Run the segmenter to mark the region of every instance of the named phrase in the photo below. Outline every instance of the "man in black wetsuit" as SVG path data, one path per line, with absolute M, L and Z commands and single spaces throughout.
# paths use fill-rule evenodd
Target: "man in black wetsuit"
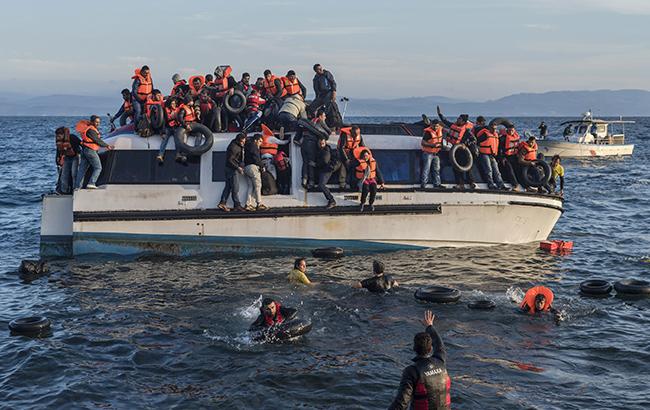
M 364 288 L 373 293 L 383 293 L 399 286 L 398 282 L 390 275 L 384 275 L 384 265 L 381 261 L 375 260 L 373 262 L 373 270 L 374 276 L 353 284 L 353 287 L 358 288 Z
M 260 314 L 256 320 L 251 325 L 249 330 L 253 331 L 255 330 L 259 330 L 283 323 L 286 320 L 294 318 L 297 313 L 297 309 L 284 307 L 278 302 L 277 302 L 271 298 L 264 298 L 260 310 Z
M 425 331 L 415 335 L 413 348 L 417 355 L 413 360 L 414 364 L 410 365 L 404 370 L 397 395 L 389 408 L 390 410 L 407 409 L 411 404 L 411 408 L 435 410 L 443 409 L 450 410 L 450 380 L 446 368 L 446 351 L 442 340 L 433 325 L 434 317 L 431 311 L 425 311 L 423 323 L 426 327 Z

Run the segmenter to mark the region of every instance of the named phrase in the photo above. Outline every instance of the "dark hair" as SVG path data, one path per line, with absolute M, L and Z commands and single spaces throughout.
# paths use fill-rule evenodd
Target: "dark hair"
M 152 94 L 161 94 L 161 91 L 158 89 L 153 89 L 152 92 Z
M 323 115 L 321 114 L 326 114 L 326 112 L 324 108 L 320 108 L 320 110 L 319 108 L 316 114 L 317 117 Z
M 484 116 L 478 116 L 476 119 L 477 122 L 485 122 L 486 120 Z
M 528 139 L 529 143 L 531 141 L 534 141 L 536 139 L 535 136 L 530 136 Z
M 172 102 L 176 101 L 178 105 L 178 99 L 175 97 L 169 97 L 165 102 L 165 106 L 169 108 L 170 107 Z
M 257 140 L 261 140 L 262 138 L 262 134 L 257 133 L 252 136 L 252 140 L 257 141 Z
M 214 76 L 211 74 L 206 74 L 205 76 L 205 80 L 206 82 L 210 81 L 214 79 Z
M 542 294 L 537 294 L 535 297 L 535 304 L 539 303 L 539 302 L 547 300 L 546 299 L 546 297 Z
M 275 302 L 274 299 L 267 297 L 262 300 L 262 307 L 268 306 L 269 305 L 274 302 Z
M 242 132 L 238 133 L 235 137 L 235 139 L 239 140 L 244 139 L 248 136 L 247 135 L 245 132 Z
M 460 118 L 464 121 L 468 121 L 469 117 L 469 115 L 467 114 L 462 114 L 458 117 Z
M 298 269 L 299 266 L 302 261 L 306 261 L 306 259 L 304 258 L 297 258 L 296 260 L 295 258 L 294 264 L 294 268 L 297 269 Z
M 95 120 L 100 119 L 100 117 L 96 115 L 91 115 L 90 118 L 90 122 L 94 122 Z
M 295 71 L 294 70 L 290 70 L 287 72 L 287 76 L 296 75 Z
M 61 134 L 67 137 L 68 135 L 69 137 L 69 129 L 66 127 L 62 127 L 64 126 L 57 128 L 55 131 L 55 135 L 57 134 Z
M 561 161 L 561 159 L 560 155 L 557 154 L 553 156 L 551 162 L 553 162 L 557 159 L 559 161 Z
M 272 74 L 272 73 L 270 69 L 266 69 L 263 74 L 264 74 L 264 76 Z
M 145 70 L 150 70 L 150 69 L 147 65 L 143 65 L 141 68 L 141 71 L 147 69 Z
M 415 335 L 413 343 L 413 350 L 420 356 L 424 356 L 429 354 L 432 350 L 432 340 L 429 334 L 425 332 L 420 332 Z
M 242 75 L 242 78 L 246 77 L 250 77 L 250 74 L 248 72 L 244 72 Z
M 130 94 L 130 90 L 126 88 L 122 90 L 121 93 L 122 94 L 126 93 Z
M 360 130 L 360 127 L 357 125 L 352 125 L 351 130 Z
M 319 63 L 313 65 L 313 70 L 316 71 L 317 67 L 321 66 L 321 64 L 317 64 Z
M 385 272 L 384 271 L 385 266 L 384 266 L 383 262 L 382 262 L 378 260 L 373 260 L 373 273 L 377 274 Z

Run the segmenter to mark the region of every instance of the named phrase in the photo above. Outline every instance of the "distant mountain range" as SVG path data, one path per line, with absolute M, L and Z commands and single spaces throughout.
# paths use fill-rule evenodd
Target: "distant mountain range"
M 483 102 L 474 102 L 439 96 L 384 99 L 350 98 L 346 115 L 355 116 L 418 116 L 423 113 L 435 114 L 435 106 L 440 105 L 445 115 L 451 116 L 466 112 L 471 115 L 500 116 L 577 116 L 590 108 L 597 116 L 650 116 L 650 92 L 645 90 L 631 90 L 562 91 L 555 91 L 543 93 L 521 93 Z M 28 115 L 83 116 L 93 114 L 115 113 L 121 104 L 120 94 L 111 97 L 103 96 L 53 95 L 45 96 L 30 96 L 13 93 L 0 93 L 0 116 Z M 339 102 L 340 109 L 343 110 L 343 103 Z

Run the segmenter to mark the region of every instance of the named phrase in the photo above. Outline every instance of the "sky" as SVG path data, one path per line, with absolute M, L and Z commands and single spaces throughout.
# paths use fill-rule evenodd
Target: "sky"
M 354 98 L 393 98 L 436 95 L 475 101 L 493 99 L 515 93 L 559 90 L 650 89 L 650 0 L 436 0 L 418 1 L 346 0 L 309 1 L 280 0 L 235 2 L 194 0 L 70 1 L 2 0 L 3 23 L 0 27 L 0 93 L 110 95 L 130 86 L 133 69 L 147 63 L 151 68 L 155 86 L 168 92 L 173 72 L 186 76 L 213 72 L 216 65 L 231 64 L 237 79 L 245 70 L 255 78 L 267 68 L 280 75 L 293 68 L 306 86 L 311 90 L 312 64 L 319 63 L 334 74 L 339 86 L 339 95 Z

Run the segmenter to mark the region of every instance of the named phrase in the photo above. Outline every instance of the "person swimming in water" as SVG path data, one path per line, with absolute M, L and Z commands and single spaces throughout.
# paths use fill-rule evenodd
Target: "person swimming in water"
M 278 302 L 271 298 L 264 298 L 260 310 L 260 314 L 256 320 L 251 325 L 249 329 L 251 331 L 260 330 L 280 324 L 295 317 L 297 313 L 297 309 L 284 307 Z
M 398 282 L 390 275 L 385 275 L 384 272 L 385 266 L 381 261 L 375 260 L 373 262 L 373 270 L 374 276 L 363 280 L 355 282 L 352 286 L 356 288 L 364 288 L 373 293 L 384 293 L 399 286 Z
M 552 305 L 554 298 L 554 294 L 549 288 L 542 286 L 536 286 L 529 289 L 526 293 L 520 307 L 522 311 L 531 314 L 546 312 L 549 312 L 555 315 L 556 320 L 560 320 L 560 313 Z
M 311 285 L 316 284 L 310 280 L 306 275 L 307 269 L 306 258 L 297 258 L 294 262 L 294 267 L 287 276 L 287 280 L 292 284 L 300 284 Z

